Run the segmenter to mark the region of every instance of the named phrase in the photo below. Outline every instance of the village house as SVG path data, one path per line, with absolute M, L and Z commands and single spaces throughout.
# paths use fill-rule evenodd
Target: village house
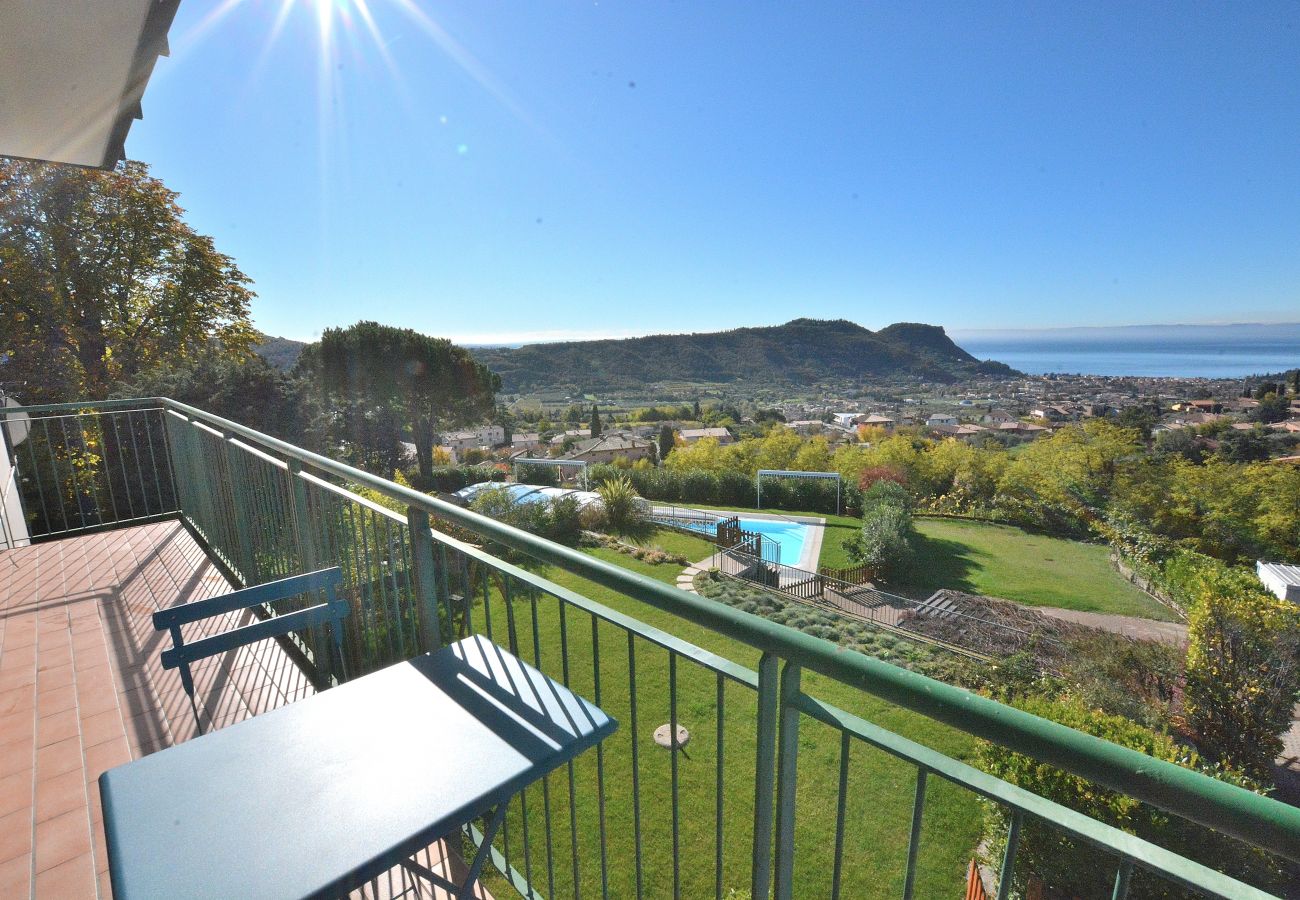
M 577 443 L 563 458 L 583 461 L 593 464 L 614 462 L 618 457 L 633 462 L 642 459 L 653 459 L 656 448 L 652 441 L 637 438 L 622 434 L 609 434 Z
M 895 420 L 889 417 L 877 414 L 872 414 L 863 418 L 858 424 L 868 427 L 875 428 L 880 428 L 888 433 L 893 431 L 898 423 Z
M 992 425 L 996 426 L 1006 423 L 1013 423 L 1017 421 L 1017 417 L 1011 413 L 1005 410 L 996 408 L 990 410 L 981 417 L 981 422 L 987 425 Z
M 1050 433 L 1050 428 L 1031 423 L 1013 422 L 999 424 L 996 430 L 1001 433 L 1005 433 L 1034 438 L 1046 433 Z
M 687 444 L 693 444 L 705 438 L 713 438 L 720 444 L 727 444 L 734 443 L 735 438 L 728 429 L 721 427 L 707 427 L 705 428 L 691 428 L 683 429 L 678 433 L 683 442 Z

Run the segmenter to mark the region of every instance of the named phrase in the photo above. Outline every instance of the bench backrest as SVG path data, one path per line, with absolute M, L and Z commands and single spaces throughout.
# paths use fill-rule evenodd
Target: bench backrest
M 338 566 L 239 590 L 223 595 L 158 611 L 152 616 L 155 630 L 169 630 L 174 645 L 161 653 L 163 669 L 179 668 L 183 687 L 188 695 L 201 731 L 201 727 L 190 663 L 267 639 L 321 625 L 329 626 L 339 668 L 340 679 L 346 678 L 342 648 L 342 623 L 351 610 L 350 603 L 338 593 L 343 578 Z M 281 615 L 276 615 L 186 644 L 180 628 L 184 625 L 233 612 L 266 605 L 311 592 L 323 592 L 326 602 Z

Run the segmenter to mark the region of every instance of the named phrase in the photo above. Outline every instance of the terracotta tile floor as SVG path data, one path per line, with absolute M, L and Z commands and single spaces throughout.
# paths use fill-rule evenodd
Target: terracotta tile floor
M 154 631 L 149 617 L 155 610 L 228 592 L 232 587 L 178 522 L 166 522 L 66 539 L 0 552 L 0 898 L 111 897 L 96 780 L 104 770 L 195 736 L 194 714 L 175 670 L 162 671 L 158 655 L 171 640 Z M 313 693 L 310 683 L 273 640 L 213 658 L 193 668 L 204 728 L 222 727 Z M 434 896 L 425 885 L 416 885 L 399 869 L 372 883 L 365 896 Z M 233 616 L 186 634 L 186 641 L 242 623 Z M 443 872 L 440 844 L 423 853 L 420 860 Z

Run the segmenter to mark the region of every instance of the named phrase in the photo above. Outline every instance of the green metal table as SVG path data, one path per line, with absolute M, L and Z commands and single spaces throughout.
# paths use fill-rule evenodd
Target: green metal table
M 444 888 L 468 897 L 511 796 L 614 732 L 618 724 L 599 709 L 483 637 L 473 636 L 432 653 L 389 667 L 304 700 L 104 772 L 100 784 L 112 886 L 116 898 L 191 897 L 289 898 L 339 896 L 402 863 Z M 409 860 L 417 851 L 484 814 L 492 816 L 464 884 L 454 884 Z

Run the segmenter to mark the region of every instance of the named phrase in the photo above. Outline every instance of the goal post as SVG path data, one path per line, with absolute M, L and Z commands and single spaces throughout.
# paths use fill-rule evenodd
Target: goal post
M 834 480 L 836 490 L 836 515 L 841 514 L 841 474 L 833 472 L 811 472 L 787 470 L 777 470 L 759 469 L 755 478 L 756 489 L 756 508 L 761 509 L 762 497 L 762 482 L 765 477 L 800 479 Z

